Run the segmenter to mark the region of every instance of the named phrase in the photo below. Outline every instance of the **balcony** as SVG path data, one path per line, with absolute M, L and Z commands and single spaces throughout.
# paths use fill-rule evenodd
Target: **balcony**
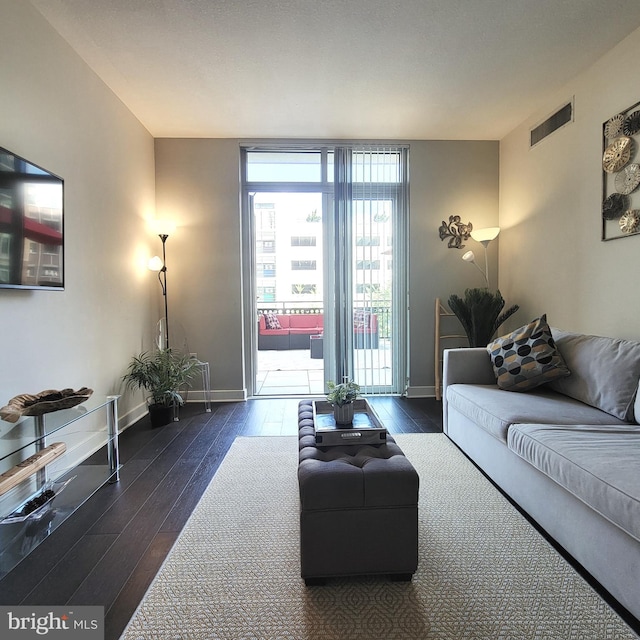
M 320 396 L 324 395 L 324 360 L 318 357 L 312 358 L 310 348 L 300 349 L 277 349 L 257 350 L 257 372 L 255 393 L 259 396 L 303 396 L 307 395 Z M 392 362 L 391 341 L 389 333 L 390 323 L 390 307 L 388 303 L 378 302 L 374 305 L 355 307 L 358 312 L 364 311 L 377 316 L 378 334 L 375 342 L 364 342 L 364 348 L 354 348 L 354 378 L 363 388 L 364 393 L 368 387 L 384 388 L 392 386 Z M 263 313 L 269 311 L 278 314 L 296 315 L 301 314 L 320 314 L 324 311 L 321 303 L 315 302 L 282 301 L 258 303 L 258 320 Z

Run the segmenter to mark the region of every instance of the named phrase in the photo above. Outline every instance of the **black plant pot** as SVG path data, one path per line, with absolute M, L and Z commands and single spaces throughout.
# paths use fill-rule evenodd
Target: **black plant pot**
M 149 407 L 149 412 L 152 428 L 160 427 L 169 424 L 173 419 L 173 407 L 157 404 L 151 404 Z
M 343 406 L 334 405 L 333 409 L 334 411 L 334 417 L 336 424 L 343 428 L 347 427 L 352 426 L 354 415 L 354 406 L 352 402 L 341 405 Z

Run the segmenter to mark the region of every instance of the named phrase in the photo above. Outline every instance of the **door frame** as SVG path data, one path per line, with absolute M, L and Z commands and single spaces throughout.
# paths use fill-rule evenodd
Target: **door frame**
M 330 215 L 323 215 L 323 269 L 324 293 L 323 297 L 325 333 L 334 336 L 339 330 L 344 334 L 345 354 L 340 369 L 351 373 L 353 365 L 353 333 L 345 329 L 346 325 L 339 317 L 340 312 L 345 317 L 352 317 L 347 308 L 326 314 L 326 310 L 337 308 L 332 284 L 333 278 L 332 268 L 336 257 L 334 249 L 336 233 L 340 225 L 340 216 L 333 216 L 335 193 L 334 182 L 328 180 L 327 169 L 328 165 L 327 154 L 338 145 L 263 145 L 240 146 L 241 208 L 241 257 L 243 289 L 244 378 L 248 397 L 256 397 L 257 353 L 257 333 L 255 327 L 257 312 L 255 224 L 251 203 L 253 195 L 258 192 L 295 193 L 313 192 L 322 194 L 323 213 Z M 396 204 L 403 217 L 394 227 L 393 240 L 393 256 L 404 256 L 402 269 L 393 268 L 392 298 L 395 302 L 392 312 L 396 348 L 393 354 L 396 384 L 402 394 L 406 393 L 408 365 L 408 281 L 407 266 L 409 262 L 408 251 L 408 192 L 397 195 Z M 321 182 L 248 182 L 246 154 L 250 150 L 279 152 L 316 151 L 321 153 L 322 178 Z M 332 341 L 325 340 L 324 359 L 324 379 L 334 379 L 338 368 L 339 351 L 337 347 L 331 348 Z M 343 282 L 341 286 L 351 291 L 349 269 L 342 271 Z M 353 296 L 340 295 L 342 306 L 346 301 L 353 311 Z M 342 227 L 349 227 L 348 221 L 343 220 Z M 348 228 L 345 237 L 350 237 L 351 232 Z M 345 254 L 350 255 L 351 248 Z

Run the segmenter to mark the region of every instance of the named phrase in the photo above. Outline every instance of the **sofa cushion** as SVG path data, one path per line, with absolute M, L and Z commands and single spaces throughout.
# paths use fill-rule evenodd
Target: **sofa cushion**
M 393 438 L 387 434 L 386 443 L 381 445 L 350 445 L 330 447 L 316 447 L 311 401 L 301 401 L 298 408 L 299 428 L 299 462 L 298 473 L 301 507 L 303 511 L 408 506 L 417 504 L 419 481 L 417 473 Z
M 610 425 L 595 426 L 587 425 L 569 426 L 533 424 L 515 424 L 509 430 L 508 445 L 514 452 L 627 533 L 640 541 L 640 433 L 640 427 L 622 427 Z
M 360 328 L 361 329 L 365 328 L 369 328 L 370 325 L 371 313 L 367 311 L 361 310 L 355 310 L 354 313 L 354 329 Z
M 590 424 L 594 425 L 609 424 L 626 425 L 623 421 L 617 420 L 608 414 L 545 387 L 533 390 L 526 394 L 512 393 L 502 390 L 495 385 L 454 384 L 447 386 L 447 401 L 449 405 L 474 422 L 480 427 L 503 442 L 507 443 L 507 433 L 511 425 L 515 423 L 580 424 Z
M 568 376 L 570 372 L 556 348 L 551 332 L 546 320 L 546 314 L 509 334 L 498 338 L 486 346 L 491 359 L 498 386 L 503 389 L 513 391 L 527 391 L 558 378 Z
M 314 329 L 323 327 L 323 318 L 322 314 L 293 314 L 289 316 L 289 327 L 298 329 L 303 328 L 312 328 Z
M 354 312 L 354 326 L 353 330 L 354 334 L 375 334 L 378 330 L 378 319 L 377 314 L 373 314 L 364 312 Z
M 290 332 L 288 328 L 283 328 L 279 329 L 264 329 L 260 331 L 260 334 L 264 336 L 288 336 Z
M 634 412 L 634 405 L 640 377 L 640 343 L 623 340 L 565 332 L 559 329 L 551 328 L 558 349 L 573 374 L 569 378 L 552 381 L 551 388 L 599 409 L 628 422 L 637 422 L 637 417 Z

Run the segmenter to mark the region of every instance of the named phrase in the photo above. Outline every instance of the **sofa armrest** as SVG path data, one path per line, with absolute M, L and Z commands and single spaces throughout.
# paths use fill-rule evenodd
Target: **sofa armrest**
M 485 347 L 444 349 L 443 380 L 443 390 L 447 385 L 460 383 L 465 384 L 495 384 L 496 380 L 489 354 Z
M 468 348 L 445 349 L 443 356 L 443 381 L 442 385 L 443 421 L 444 432 L 448 433 L 447 386 L 454 384 L 476 384 L 487 385 L 496 383 L 496 379 L 489 354 L 484 347 Z

